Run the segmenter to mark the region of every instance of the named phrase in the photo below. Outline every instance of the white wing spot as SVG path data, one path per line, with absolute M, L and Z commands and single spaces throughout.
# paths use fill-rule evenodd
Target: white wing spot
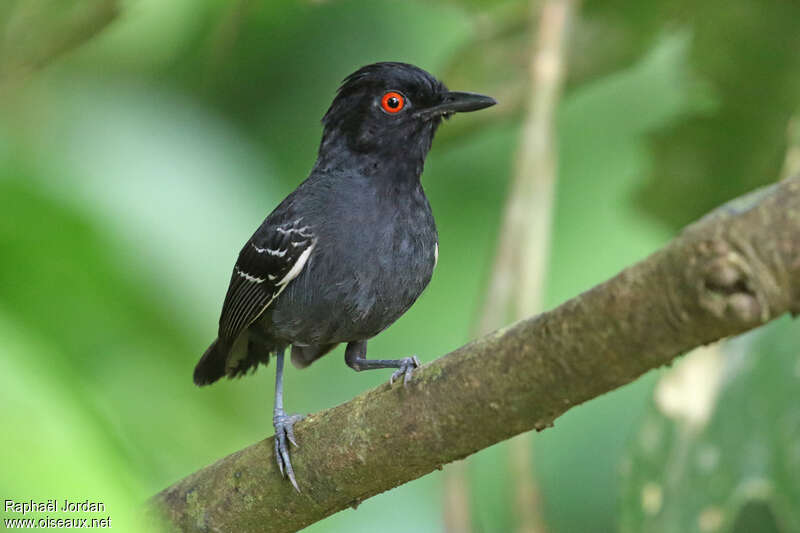
M 435 269 L 438 263 L 439 252 L 438 241 L 435 245 L 434 254 L 434 267 Z
M 263 278 L 259 278 L 251 275 L 247 273 L 242 270 L 236 265 L 235 270 L 238 275 L 246 279 L 247 281 L 257 283 L 262 283 L 266 280 Z
M 296 222 L 288 227 L 277 227 L 276 230 L 280 233 L 284 235 L 290 235 L 296 233 L 302 237 L 309 238 L 313 235 L 308 231 L 310 226 L 304 226 L 300 228 L 295 227 L 297 223 Z
M 280 250 L 280 249 L 276 250 L 267 248 L 261 248 L 257 247 L 253 242 L 251 245 L 256 252 L 260 254 L 265 253 L 273 256 L 282 257 L 287 253 L 287 249 Z

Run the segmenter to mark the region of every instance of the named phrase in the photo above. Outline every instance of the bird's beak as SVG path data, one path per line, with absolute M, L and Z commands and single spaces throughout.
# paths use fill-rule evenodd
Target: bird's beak
M 466 112 L 475 111 L 489 107 L 496 104 L 496 100 L 488 96 L 474 93 L 450 91 L 445 94 L 441 104 L 428 108 L 419 111 L 416 115 L 424 118 L 430 118 L 436 116 L 445 116 L 457 112 Z

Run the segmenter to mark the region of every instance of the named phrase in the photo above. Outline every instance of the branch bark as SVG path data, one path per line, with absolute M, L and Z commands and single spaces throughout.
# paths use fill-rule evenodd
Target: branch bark
M 301 446 L 292 457 L 303 493 L 298 494 L 280 477 L 274 461 L 272 437 L 239 451 L 187 477 L 153 497 L 149 503 L 151 511 L 163 513 L 176 528 L 185 531 L 295 531 L 347 507 L 519 433 L 552 427 L 554 420 L 570 408 L 630 382 L 648 370 L 662 366 L 691 348 L 746 331 L 788 312 L 800 313 L 800 176 L 757 191 L 721 207 L 689 227 L 664 248 L 612 278 L 551 311 L 494 332 L 418 369 L 408 387 L 383 385 L 362 394 L 347 403 L 310 416 L 295 426 Z

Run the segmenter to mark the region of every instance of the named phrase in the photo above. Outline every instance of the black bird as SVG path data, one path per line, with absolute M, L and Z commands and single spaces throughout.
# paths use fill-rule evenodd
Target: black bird
M 194 371 L 194 382 L 201 387 L 224 377 L 239 377 L 276 354 L 276 387 L 273 419 L 276 459 L 280 469 L 299 492 L 288 452 L 287 440 L 296 445 L 292 427 L 301 415 L 288 416 L 283 409 L 282 382 L 284 351 L 291 344 L 291 358 L 296 367 L 305 367 L 341 343 L 346 343 L 345 363 L 356 371 L 380 368 L 395 368 L 389 383 L 402 376 L 405 384 L 419 363 L 415 356 L 394 360 L 366 359 L 367 341 L 397 320 L 412 305 L 430 281 L 438 256 L 438 236 L 431 209 L 419 180 L 438 124 L 453 113 L 479 110 L 495 104 L 495 99 L 477 94 L 451 91 L 426 71 L 406 63 L 384 62 L 365 66 L 346 78 L 322 121 L 323 134 L 317 160 L 308 178 L 276 207 L 244 246 L 235 264 L 219 322 L 218 336 L 201 358 Z

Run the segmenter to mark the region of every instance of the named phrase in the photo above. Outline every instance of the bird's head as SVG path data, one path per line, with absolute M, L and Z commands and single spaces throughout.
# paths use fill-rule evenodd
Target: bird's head
M 381 62 L 362 67 L 344 80 L 333 102 L 323 119 L 324 132 L 320 152 L 321 158 L 326 150 L 342 149 L 342 142 L 351 153 L 364 153 L 382 156 L 401 157 L 405 154 L 412 157 L 425 157 L 430 147 L 435 131 L 443 118 L 447 118 L 454 113 L 479 110 L 496 104 L 495 100 L 487 96 L 470 93 L 449 91 L 445 85 L 424 70 L 410 64 L 393 62 Z

